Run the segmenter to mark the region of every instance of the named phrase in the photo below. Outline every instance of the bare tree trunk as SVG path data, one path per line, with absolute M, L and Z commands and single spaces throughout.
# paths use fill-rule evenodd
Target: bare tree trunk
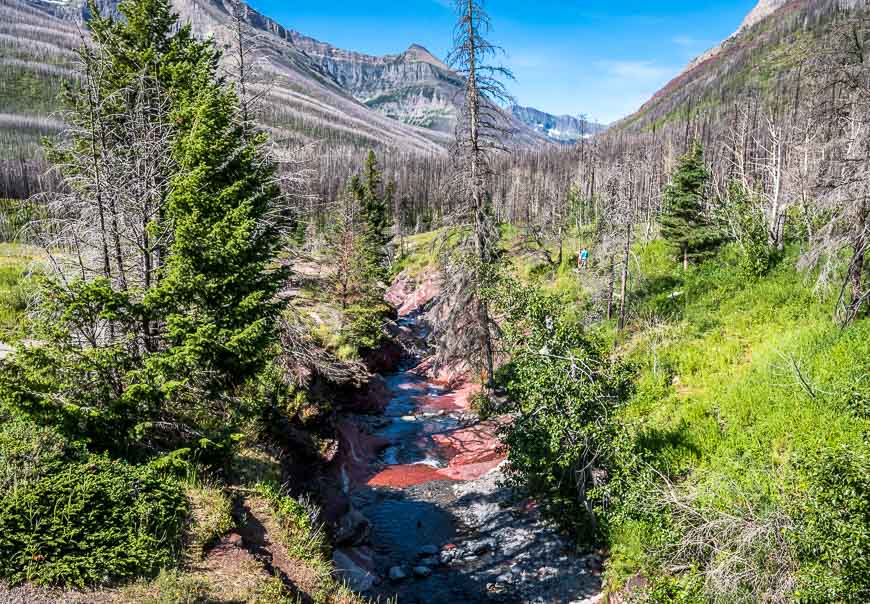
M 609 277 L 607 295 L 607 319 L 610 320 L 613 316 L 613 300 L 615 281 L 615 258 L 611 253 L 609 264 Z
M 624 257 L 622 265 L 619 318 L 618 328 L 621 332 L 624 329 L 626 320 L 626 303 L 627 287 L 629 267 L 630 251 L 632 231 L 632 226 L 630 223 L 626 228 L 624 251 Z
M 490 261 L 486 243 L 486 229 L 485 200 L 480 181 L 482 177 L 482 152 L 479 138 L 480 116 L 480 93 L 477 88 L 477 46 L 477 33 L 475 29 L 475 0 L 468 0 L 467 5 L 468 14 L 467 25 L 468 29 L 467 36 L 469 47 L 469 57 L 466 102 L 468 103 L 469 119 L 470 166 L 475 223 L 476 249 L 478 259 L 481 264 L 479 270 L 487 266 Z M 486 387 L 490 392 L 494 386 L 494 356 L 489 314 L 486 302 L 479 297 L 478 312 L 482 334 L 486 374 Z
M 107 280 L 111 280 L 111 271 L 108 245 L 104 202 L 102 193 L 101 170 L 101 153 L 98 149 L 98 131 L 102 131 L 102 125 L 101 104 L 99 100 L 99 89 L 92 72 L 92 68 L 89 61 L 86 61 L 86 68 L 89 109 L 92 126 L 90 130 L 92 168 L 95 188 L 94 192 L 98 209 L 99 225 L 102 250 L 103 268 L 104 276 Z

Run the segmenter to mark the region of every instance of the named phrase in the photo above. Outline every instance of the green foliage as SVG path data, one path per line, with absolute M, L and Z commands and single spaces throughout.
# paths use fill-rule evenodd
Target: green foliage
M 216 543 L 220 538 L 231 530 L 235 523 L 233 517 L 233 505 L 232 501 L 225 491 L 218 486 L 206 484 L 200 484 L 187 489 L 187 496 L 191 505 L 191 515 L 185 537 L 186 547 L 192 560 L 201 560 L 207 549 Z
M 347 215 L 339 223 L 333 237 L 336 246 L 339 250 L 336 271 L 337 294 L 342 304 L 347 320 L 343 335 L 346 343 L 359 350 L 370 350 L 376 348 L 384 339 L 384 323 L 390 309 L 383 300 L 389 275 L 389 253 L 392 201 L 395 185 L 391 183 L 384 185 L 374 152 L 370 151 L 367 157 L 362 177 L 356 175 L 349 184 L 350 204 L 345 210 Z
M 3 421 L 0 431 L 0 493 L 10 493 L 20 488 L 24 488 L 43 477 L 59 471 L 65 464 L 84 460 L 87 452 L 80 446 L 72 445 L 53 429 L 37 426 L 20 418 L 8 417 L 0 412 L 0 417 Z
M 630 604 L 704 604 L 708 601 L 704 599 L 702 587 L 702 579 L 693 571 L 684 576 L 677 578 L 672 576 L 662 575 L 652 577 L 647 585 L 640 589 L 629 598 Z
M 14 245 L 4 245 L 0 257 L 0 342 L 13 343 L 21 337 L 28 307 L 31 298 L 36 289 L 36 280 L 31 275 L 32 269 L 30 265 L 33 258 L 28 255 L 25 247 Z
M 133 371 L 135 357 L 129 348 L 120 343 L 114 346 L 101 348 L 81 348 L 77 337 L 111 321 L 132 322 L 132 310 L 128 298 L 122 293 L 114 291 L 104 279 L 89 282 L 75 281 L 67 288 L 53 286 L 49 283 L 45 285 L 43 310 L 52 321 L 44 323 L 37 334 L 47 345 L 19 348 L 12 360 L 0 366 L 0 403 L 12 412 L 26 416 L 41 424 L 56 426 L 72 438 L 90 439 L 98 448 L 125 448 L 140 418 L 139 414 L 147 408 L 149 400 L 131 398 L 136 390 L 125 392 L 121 389 L 127 373 Z
M 723 248 L 716 258 L 684 272 L 663 256 L 660 244 L 654 242 L 637 253 L 647 281 L 637 295 L 640 314 L 659 316 L 660 324 L 635 332 L 623 346 L 629 361 L 639 368 L 635 395 L 612 419 L 617 431 L 611 442 L 607 518 L 613 558 L 609 568 L 623 578 L 639 571 L 649 578 L 664 574 L 663 560 L 701 526 L 718 553 L 692 559 L 697 568 L 680 573 L 661 588 L 678 590 L 655 601 L 681 601 L 680 589 L 691 595 L 696 577 L 727 577 L 727 563 L 750 560 L 744 575 L 730 584 L 737 590 L 724 596 L 716 582 L 704 583 L 699 601 L 760 601 L 762 593 L 747 591 L 747 585 L 775 586 L 781 577 L 797 579 L 800 602 L 865 601 L 867 569 L 861 565 L 867 546 L 867 466 L 866 417 L 860 412 L 867 393 L 870 323 L 860 321 L 844 331 L 830 322 L 826 300 L 819 300 L 793 265 L 795 250 L 761 276 L 747 281 L 742 252 L 736 245 Z M 663 500 L 662 475 L 677 485 L 677 493 L 695 495 L 681 501 L 683 515 L 691 513 L 694 524 L 679 516 L 680 507 Z M 757 530 L 754 539 L 741 538 Z
M 278 520 L 280 531 L 275 537 L 288 551 L 291 556 L 304 562 L 313 574 L 313 585 L 309 592 L 315 604 L 338 604 L 361 603 L 365 600 L 335 578 L 335 570 L 328 556 L 328 548 L 325 534 L 314 518 L 309 507 L 288 496 L 274 483 L 261 483 L 255 489 L 257 495 L 266 501 Z M 256 601 L 271 604 L 288 602 L 281 584 L 277 582 L 258 593 Z
M 386 282 L 388 275 L 387 248 L 392 237 L 389 232 L 392 225 L 392 207 L 395 183 L 390 183 L 384 186 L 374 151 L 369 151 L 366 160 L 362 179 L 355 177 L 351 180 L 350 189 L 360 206 L 363 224 L 363 247 L 367 269 L 371 271 L 370 277 Z
M 865 602 L 870 600 L 870 529 L 870 450 L 843 447 L 827 448 L 803 456 L 798 462 L 798 469 L 802 478 L 793 498 L 788 502 L 789 512 L 798 522 L 795 530 L 790 536 L 801 562 L 795 596 L 801 602 L 820 604 L 830 602 Z
M 390 311 L 389 306 L 382 302 L 378 303 L 375 299 L 369 301 L 369 305 L 359 304 L 349 307 L 346 312 L 350 322 L 345 334 L 349 341 L 359 349 L 372 350 L 382 343 L 385 337 L 384 332 L 384 320 Z
M 172 564 L 177 551 L 188 504 L 178 486 L 147 467 L 137 468 L 122 462 L 94 456 L 87 461 L 72 463 L 2 497 L 0 501 L 0 556 L 5 562 L 0 568 L 0 576 L 14 583 L 25 581 L 41 584 L 86 586 L 100 585 L 141 576 L 149 576 Z
M 601 343 L 588 335 L 565 311 L 565 304 L 557 298 L 532 289 L 524 289 L 509 281 L 493 295 L 496 306 L 507 313 L 506 338 L 512 359 L 498 377 L 507 392 L 510 412 L 515 414 L 515 420 L 504 429 L 503 439 L 508 449 L 508 474 L 511 480 L 551 507 L 561 520 L 579 531 L 582 539 L 590 543 L 596 539 L 594 519 L 590 513 L 593 505 L 594 472 L 606 466 L 607 444 L 611 437 L 605 420 L 622 402 L 629 386 L 629 374 L 626 367 L 609 359 Z
M 167 214 L 174 234 L 164 279 L 144 302 L 165 311 L 167 352 L 157 356 L 151 366 L 178 379 L 193 372 L 210 377 L 197 385 L 211 396 L 233 391 L 260 372 L 276 339 L 275 323 L 283 305 L 276 295 L 289 273 L 272 265 L 283 244 L 279 222 L 268 218 L 279 192 L 273 178 L 274 166 L 260 155 L 261 135 L 250 138 L 235 120 L 238 98 L 206 72 L 200 84 L 198 97 L 178 115 L 192 124 L 188 133 L 176 142 L 179 167 L 168 200 Z
M 710 175 L 703 162 L 703 153 L 701 145 L 696 141 L 689 152 L 681 158 L 673 175 L 671 184 L 665 189 L 663 199 L 664 212 L 660 219 L 662 237 L 680 251 L 680 257 L 686 260 L 702 258 L 718 243 L 720 237 L 716 229 L 711 226 L 704 213 L 704 202 L 707 194 L 706 190 Z
M 175 569 L 163 569 L 144 593 L 133 592 L 136 596 L 136 601 L 142 604 L 210 604 L 214 602 L 208 582 L 203 579 L 183 574 Z
M 497 402 L 493 397 L 482 391 L 480 391 L 471 398 L 470 405 L 472 410 L 481 420 L 486 421 L 494 416 L 499 410 Z
M 718 218 L 725 230 L 729 230 L 731 236 L 739 246 L 741 251 L 741 266 L 748 276 L 757 277 L 766 274 L 779 258 L 779 253 L 770 243 L 767 220 L 763 210 L 763 205 L 753 198 L 753 193 L 747 190 L 738 182 L 734 182 L 730 185 L 728 193 L 718 209 Z
M 251 398 L 244 397 L 272 354 L 276 344 L 275 322 L 284 304 L 275 296 L 288 274 L 276 261 L 283 239 L 284 213 L 275 211 L 280 194 L 274 179 L 275 167 L 263 154 L 264 135 L 250 132 L 238 123 L 238 98 L 218 73 L 218 54 L 211 42 L 197 42 L 187 27 L 179 27 L 168 0 L 133 0 L 121 3 L 122 20 L 96 16 L 90 23 L 98 49 L 82 49 L 83 69 L 100 84 L 98 92 L 109 105 L 102 118 L 118 122 L 112 132 L 136 131 L 127 121 L 137 118 L 128 105 L 135 105 L 157 122 L 168 116 L 152 116 L 155 107 L 165 107 L 173 124 L 168 187 L 159 212 L 152 212 L 145 233 L 170 244 L 151 251 L 152 265 L 143 285 L 105 277 L 45 285 L 37 335 L 41 346 L 22 350 L 0 372 L 0 402 L 43 425 L 54 425 L 71 437 L 88 441 L 92 448 L 127 456 L 156 450 L 195 449 L 201 462 L 221 463 L 237 439 L 236 424 L 262 412 Z M 68 96 L 73 121 L 85 132 L 103 132 L 89 107 L 94 90 L 71 89 Z M 74 150 L 91 145 L 88 134 L 80 134 L 66 147 L 51 149 L 51 154 L 72 184 L 86 169 L 69 160 Z M 144 77 L 150 86 L 139 87 L 134 99 L 126 87 Z M 129 265 L 143 260 L 138 257 L 125 259 Z M 123 141 L 115 141 L 115 148 L 124 149 Z

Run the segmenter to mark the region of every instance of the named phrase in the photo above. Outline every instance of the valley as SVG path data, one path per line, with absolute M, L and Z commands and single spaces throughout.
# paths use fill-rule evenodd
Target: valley
M 774 0 L 529 6 L 507 0 L 409 1 L 400 6 L 284 5 L 226 0 L 0 0 L 0 604 L 472 604 L 856 604 L 870 600 L 870 5 L 867 0 Z

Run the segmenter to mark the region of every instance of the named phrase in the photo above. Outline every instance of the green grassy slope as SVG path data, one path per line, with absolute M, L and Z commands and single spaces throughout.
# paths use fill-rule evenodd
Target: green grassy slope
M 865 318 L 844 329 L 832 320 L 833 300 L 814 291 L 812 277 L 795 270 L 796 250 L 792 250 L 769 274 L 755 279 L 742 272 L 737 251 L 727 247 L 713 259 L 684 273 L 662 241 L 636 244 L 633 252 L 628 329 L 618 334 L 614 321 L 595 321 L 590 328 L 612 343 L 614 352 L 635 367 L 635 391 L 614 419 L 618 434 L 603 504 L 611 554 L 607 573 L 609 588 L 618 592 L 633 576 L 651 579 L 650 601 L 658 602 L 749 602 L 760 594 L 787 593 L 808 602 L 862 601 L 870 572 L 866 561 L 870 540 L 870 438 L 870 319 Z M 517 231 L 505 229 L 504 247 L 518 277 L 561 295 L 581 321 L 596 317 L 592 293 L 601 289 L 603 266 L 579 274 L 572 270 L 582 236 L 568 239 L 563 264 L 555 267 L 520 247 Z M 431 235 L 412 238 L 405 264 L 413 272 L 432 265 Z
M 650 287 L 639 303 L 638 315 L 656 319 L 654 328 L 635 325 L 631 333 L 620 339 L 620 351 L 639 368 L 637 393 L 620 415 L 639 476 L 625 478 L 627 490 L 642 491 L 651 470 L 678 484 L 677 493 L 703 515 L 692 528 L 703 531 L 703 524 L 735 517 L 735 532 L 752 524 L 764 527 L 782 517 L 788 551 L 795 556 L 788 569 L 807 591 L 821 589 L 812 575 L 812 556 L 803 557 L 802 547 L 814 548 L 821 575 L 835 581 L 851 573 L 866 572 L 866 564 L 837 559 L 858 555 L 869 545 L 868 508 L 860 500 L 867 495 L 867 479 L 847 473 L 831 477 L 837 466 L 859 467 L 870 458 L 867 436 L 870 428 L 870 320 L 865 319 L 843 330 L 831 320 L 831 302 L 817 297 L 805 276 L 796 272 L 789 257 L 770 274 L 757 280 L 747 279 L 727 253 L 682 276 L 658 242 L 639 250 Z M 686 526 L 666 513 L 655 513 L 643 502 L 632 501 L 620 508 L 613 539 L 612 579 L 617 585 L 633 572 L 661 573 L 664 561 L 696 563 L 700 572 L 722 567 L 724 555 L 739 555 L 733 542 L 720 543 L 721 552 L 706 551 L 699 557 L 683 556 L 660 544 L 676 540 L 687 543 Z M 838 507 L 833 503 L 843 492 L 825 484 L 830 477 L 836 482 L 857 481 L 847 489 L 855 496 Z M 830 532 L 825 538 L 812 532 L 824 523 Z M 782 545 L 766 544 L 768 556 Z

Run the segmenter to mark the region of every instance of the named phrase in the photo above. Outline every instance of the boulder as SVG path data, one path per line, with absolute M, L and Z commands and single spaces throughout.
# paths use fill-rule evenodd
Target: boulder
M 336 550 L 333 555 L 333 562 L 336 573 L 340 579 L 344 580 L 352 590 L 359 592 L 365 592 L 369 590 L 374 586 L 377 577 L 374 573 L 362 566 L 347 553 L 342 551 Z
M 416 566 L 413 568 L 413 572 L 416 577 L 423 578 L 430 576 L 432 572 L 431 568 L 427 566 Z
M 441 549 L 435 545 L 426 545 L 421 547 L 419 551 L 419 557 L 428 557 L 437 555 Z
M 403 580 L 407 578 L 407 574 L 403 568 L 399 566 L 395 566 L 390 568 L 388 576 L 390 580 L 394 582 L 398 582 Z
M 351 509 L 340 518 L 335 529 L 334 540 L 337 545 L 360 545 L 366 542 L 370 536 L 371 523 L 365 516 L 355 509 Z

